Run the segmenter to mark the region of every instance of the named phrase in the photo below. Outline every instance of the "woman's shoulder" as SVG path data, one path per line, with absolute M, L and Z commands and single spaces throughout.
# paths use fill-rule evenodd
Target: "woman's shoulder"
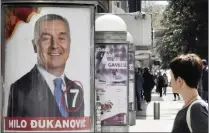
M 208 102 L 207 104 L 204 100 L 200 99 L 200 100 L 195 101 L 192 106 L 191 109 L 193 111 L 197 110 L 196 111 L 198 112 L 202 110 L 204 110 L 208 112 Z

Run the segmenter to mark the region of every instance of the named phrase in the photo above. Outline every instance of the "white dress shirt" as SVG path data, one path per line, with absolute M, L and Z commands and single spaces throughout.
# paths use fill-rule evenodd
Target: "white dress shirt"
M 54 80 L 57 78 L 61 78 L 62 80 L 62 90 L 65 91 L 66 89 L 66 84 L 64 78 L 64 76 L 65 78 L 64 73 L 59 77 L 57 77 L 53 75 L 48 72 L 41 66 L 37 64 L 36 66 L 37 66 L 38 71 L 39 71 L 46 81 L 53 95 L 54 95 L 55 85 L 54 84 Z M 66 107 L 67 105 L 68 107 L 67 100 L 67 95 L 65 94 Z

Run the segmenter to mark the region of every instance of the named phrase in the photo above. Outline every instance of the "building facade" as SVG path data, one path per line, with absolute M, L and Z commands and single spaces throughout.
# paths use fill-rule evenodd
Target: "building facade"
M 128 6 L 129 4 L 128 8 L 129 6 L 129 12 L 134 12 L 141 11 L 141 1 L 143 0 L 128 0 Z
M 109 3 L 110 7 L 109 5 L 110 9 L 109 12 L 115 14 L 122 14 L 128 12 L 128 1 L 126 0 L 122 0 L 118 1 L 109 1 Z
M 110 1 L 108 0 L 98 0 L 98 2 L 97 0 L 98 4 L 96 8 L 96 13 L 109 13 L 110 11 L 110 3 L 109 5 Z

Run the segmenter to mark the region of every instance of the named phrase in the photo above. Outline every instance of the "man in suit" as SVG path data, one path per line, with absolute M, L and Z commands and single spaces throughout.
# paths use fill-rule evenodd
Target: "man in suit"
M 74 82 L 67 78 L 64 74 L 65 65 L 70 53 L 70 28 L 67 20 L 61 16 L 53 14 L 48 14 L 39 18 L 36 22 L 34 30 L 34 38 L 32 41 L 35 53 L 37 53 L 37 64 L 33 67 L 31 71 L 26 74 L 11 85 L 8 107 L 8 117 L 69 117 L 84 116 L 84 107 L 83 92 L 81 87 Z M 67 89 L 67 93 L 64 93 L 66 90 Z

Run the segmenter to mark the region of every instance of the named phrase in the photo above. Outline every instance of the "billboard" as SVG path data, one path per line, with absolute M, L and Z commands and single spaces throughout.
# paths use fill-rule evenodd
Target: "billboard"
M 93 51 L 94 25 L 94 7 L 90 6 L 75 5 L 61 6 L 40 6 L 36 5 L 24 6 L 13 6 L 3 6 L 2 10 L 4 13 L 2 17 L 5 29 L 3 29 L 4 37 L 3 45 L 2 49 L 4 57 L 2 64 L 3 69 L 4 85 L 3 89 L 4 93 L 3 99 L 4 103 L 3 109 L 4 125 L 4 131 L 70 131 L 91 131 L 92 124 L 91 123 L 91 93 L 92 89 L 91 82 L 91 74 L 92 68 L 90 67 L 92 60 L 90 55 Z
M 124 44 L 97 44 L 95 47 L 95 88 L 97 92 L 97 95 L 99 95 L 101 103 L 101 122 L 102 126 L 118 126 L 127 125 L 128 107 L 128 53 L 128 45 Z

